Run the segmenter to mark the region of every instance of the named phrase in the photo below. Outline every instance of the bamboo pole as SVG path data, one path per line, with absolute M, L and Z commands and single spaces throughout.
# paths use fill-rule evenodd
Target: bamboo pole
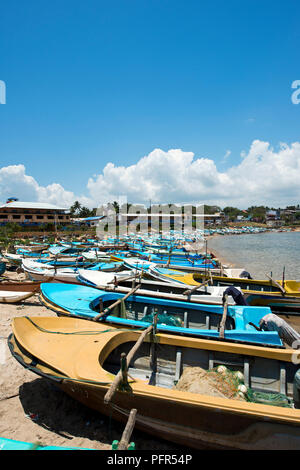
M 205 285 L 209 283 L 210 281 L 208 278 L 206 281 L 202 283 L 197 286 L 196 286 L 191 289 L 189 289 L 183 292 L 183 295 L 187 295 L 189 296 L 194 292 Z
M 157 332 L 157 327 L 158 313 L 157 311 L 154 315 L 153 322 L 153 329 L 151 333 L 151 340 L 152 342 L 150 350 L 150 363 L 152 370 L 151 376 L 149 381 L 149 385 L 156 385 L 157 362 L 157 345 L 155 341 L 155 336 Z
M 141 286 L 141 284 L 139 284 L 132 289 L 123 297 L 119 299 L 103 311 L 93 318 L 93 321 L 96 321 L 105 315 L 109 313 L 109 311 L 118 305 L 123 301 L 125 300 L 131 295 L 138 290 Z
M 220 325 L 220 337 L 223 338 L 224 338 L 224 333 L 226 320 L 227 316 L 228 306 L 228 297 L 226 294 L 225 297 L 223 313 Z
M 122 382 L 125 386 L 128 386 L 128 371 L 126 357 L 126 355 L 123 351 L 121 354 L 121 366 Z
M 116 276 L 114 276 L 114 280 L 112 281 L 110 281 L 106 284 L 113 284 L 117 286 L 120 280 L 121 281 L 127 281 L 132 280 L 136 277 L 132 275 L 124 278 L 122 278 L 118 280 Z
M 127 450 L 128 448 L 130 438 L 134 428 L 136 419 L 137 409 L 132 409 L 130 412 L 128 420 L 120 441 L 118 446 L 118 450 Z
M 186 296 L 184 296 L 182 292 L 182 294 L 176 294 L 166 293 L 158 291 L 147 290 L 145 289 L 140 289 L 138 293 L 138 295 L 140 295 L 164 299 L 168 299 L 180 301 L 184 301 L 186 300 Z M 98 286 L 99 289 L 103 289 L 107 292 L 115 292 L 126 293 L 128 292 L 130 288 L 128 287 L 122 287 L 118 286 L 118 288 L 102 286 L 104 287 Z M 200 296 L 193 297 L 193 303 L 197 303 L 202 304 L 203 300 L 201 295 L 198 295 Z M 204 302 L 207 303 L 209 302 Z
M 270 276 L 267 273 L 266 275 L 270 280 L 273 284 L 279 288 L 283 294 L 284 296 L 286 293 L 286 292 L 283 286 L 282 286 Z
M 167 267 L 169 267 L 171 259 L 172 248 L 170 248 L 169 252 L 169 256 L 167 264 Z
M 147 329 L 143 331 L 139 338 L 133 347 L 129 352 L 127 355 L 126 364 L 127 362 L 127 370 L 129 366 L 132 359 L 144 340 L 147 335 L 152 331 L 153 327 L 152 323 Z M 122 376 L 122 371 L 121 369 L 115 377 L 114 380 L 104 397 L 104 403 L 107 404 L 110 402 L 119 385 L 122 380 L 123 374 Z

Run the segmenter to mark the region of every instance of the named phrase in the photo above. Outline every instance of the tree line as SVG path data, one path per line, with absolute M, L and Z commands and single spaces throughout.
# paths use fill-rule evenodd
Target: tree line
M 262 206 L 252 206 L 244 210 L 235 207 L 229 206 L 224 207 L 223 210 L 220 206 L 212 205 L 204 205 L 204 214 L 213 214 L 223 212 L 227 219 L 231 221 L 235 221 L 238 216 L 242 216 L 247 219 L 252 220 L 262 221 L 265 219 L 267 211 L 276 211 L 281 209 L 260 205 Z M 79 203 L 79 201 L 75 201 L 73 205 L 70 208 L 70 213 L 71 217 L 76 218 L 83 218 L 92 217 L 96 216 L 97 212 L 97 208 L 90 209 Z M 292 206 L 287 206 L 285 210 L 299 210 L 299 214 L 295 217 L 300 219 L 300 204 Z M 117 213 L 119 213 L 121 208 L 120 208 L 118 203 L 119 202 L 115 201 L 111 204 Z M 128 211 L 132 204 L 126 204 L 126 210 Z M 196 213 L 196 207 L 192 205 L 193 213 Z M 150 208 L 146 209 L 149 213 Z M 182 206 L 182 210 L 185 208 Z

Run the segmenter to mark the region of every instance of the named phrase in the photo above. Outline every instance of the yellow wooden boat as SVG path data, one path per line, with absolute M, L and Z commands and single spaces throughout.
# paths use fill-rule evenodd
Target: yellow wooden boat
M 294 390 L 299 391 L 297 379 L 299 366 L 293 363 L 295 351 L 291 349 L 279 349 L 250 346 L 163 334 L 157 334 L 155 344 L 150 333 L 133 357 L 128 371 L 131 391 L 117 390 L 110 404 L 104 404 L 104 397 L 120 367 L 120 356 L 122 352 L 128 353 L 141 335 L 141 331 L 129 330 L 123 331 L 101 324 L 75 318 L 37 317 L 20 317 L 14 319 L 12 325 L 13 332 L 10 336 L 8 342 L 12 354 L 23 366 L 40 375 L 55 382 L 64 391 L 87 406 L 121 421 L 126 421 L 131 409 L 137 408 L 136 427 L 157 437 L 193 448 L 240 449 L 300 449 L 300 409 L 259 403 L 183 391 L 173 388 L 185 368 L 195 366 L 210 369 L 222 364 L 243 372 L 245 384 L 253 390 L 261 390 L 269 394 L 283 393 L 291 397 Z M 156 361 L 154 369 L 152 356 L 154 344 Z
M 292 280 L 279 281 L 269 280 L 262 280 L 243 278 L 237 278 L 213 275 L 211 276 L 207 273 L 193 273 L 155 267 L 149 270 L 149 274 L 155 277 L 168 282 L 176 282 L 180 284 L 195 286 L 199 285 L 207 279 L 211 279 L 213 286 L 233 286 L 240 287 L 249 305 L 254 306 L 268 306 L 276 313 L 286 313 L 300 315 L 300 281 Z

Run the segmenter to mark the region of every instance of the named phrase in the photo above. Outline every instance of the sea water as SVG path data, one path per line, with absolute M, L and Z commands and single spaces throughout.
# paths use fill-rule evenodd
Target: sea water
M 300 280 L 300 232 L 264 232 L 264 233 L 221 236 L 214 237 L 208 240 L 208 250 L 213 252 L 216 251 L 215 255 L 219 255 L 224 260 L 235 267 L 243 268 L 250 273 L 253 278 L 262 279 L 267 279 L 266 274 L 271 275 L 275 279 L 281 280 L 283 275 L 283 270 L 286 270 L 284 275 L 286 280 L 291 279 Z

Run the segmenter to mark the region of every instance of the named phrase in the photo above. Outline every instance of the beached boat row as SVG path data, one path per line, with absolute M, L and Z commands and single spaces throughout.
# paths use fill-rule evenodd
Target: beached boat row
M 181 239 L 172 233 L 167 236 L 140 236 L 99 241 L 91 240 L 69 243 L 44 244 L 43 249 L 32 251 L 29 243 L 25 249 L 17 247 L 18 262 L 8 253 L 4 254 L 5 263 L 17 266 L 30 280 L 21 283 L 3 280 L 0 285 L 0 301 L 2 293 L 38 293 L 41 302 L 58 316 L 42 317 L 23 316 L 14 319 L 8 343 L 11 353 L 20 364 L 39 375 L 52 381 L 68 394 L 91 408 L 122 421 L 126 420 L 133 408 L 137 409 L 135 424 L 136 428 L 173 442 L 195 448 L 240 449 L 300 449 L 300 375 L 297 351 L 292 345 L 300 336 L 284 319 L 287 312 L 299 313 L 300 298 L 298 281 L 255 280 L 243 269 L 230 270 L 205 249 L 199 250 L 199 237 Z

